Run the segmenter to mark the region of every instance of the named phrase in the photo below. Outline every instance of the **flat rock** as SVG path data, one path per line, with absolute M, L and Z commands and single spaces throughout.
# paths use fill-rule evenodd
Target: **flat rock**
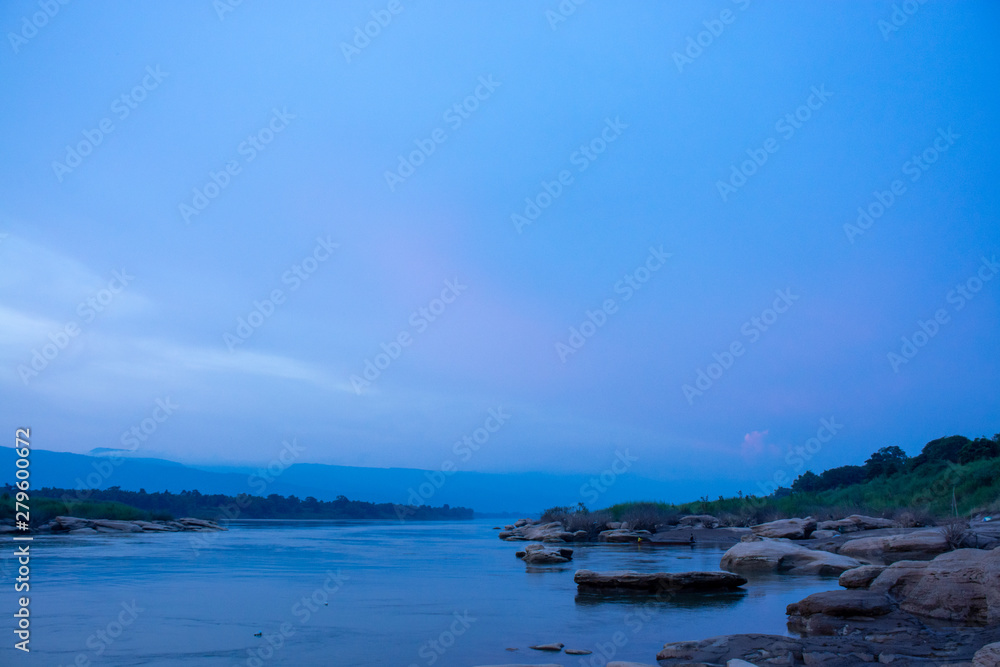
M 895 524 L 891 519 L 885 519 L 855 514 L 839 520 L 827 521 L 819 522 L 817 528 L 820 530 L 830 530 L 842 533 L 861 532 L 859 531 L 892 528 Z
M 854 568 L 859 567 L 862 563 L 852 558 L 823 551 L 813 550 L 787 541 L 763 540 L 740 542 L 726 551 L 721 560 L 721 568 L 736 572 L 763 571 L 780 572 L 796 574 L 837 575 Z
M 502 531 L 498 534 L 498 538 L 509 541 L 569 542 L 577 539 L 575 534 L 565 530 L 561 522 L 550 522 L 545 524 L 527 523 L 520 523 L 527 520 L 522 519 L 515 523 L 510 529 Z
M 565 652 L 568 655 L 591 655 L 592 651 L 584 649 L 566 649 Z
M 820 529 L 812 532 L 809 539 L 816 539 L 814 540 L 829 539 L 837 537 L 842 534 L 834 530 Z
M 786 611 L 789 616 L 798 616 L 807 617 L 820 614 L 836 617 L 842 617 L 863 616 L 870 617 L 887 615 L 894 610 L 894 605 L 887 594 L 863 590 L 834 590 L 816 593 L 808 596 L 799 602 L 788 605 Z
M 936 556 L 950 550 L 950 546 L 943 532 L 937 528 L 896 535 L 861 537 L 849 540 L 839 547 L 838 553 L 850 557 L 890 563 L 901 560 L 931 560 Z
M 867 589 L 875 578 L 879 576 L 887 567 L 882 565 L 865 565 L 860 567 L 848 570 L 841 574 L 838 581 L 839 585 L 848 589 Z
M 704 592 L 736 589 L 748 582 L 745 578 L 729 572 L 642 573 L 634 571 L 595 572 L 588 570 L 578 570 L 573 578 L 580 589 L 603 590 L 620 590 L 654 592 L 659 591 Z
M 652 535 L 649 531 L 643 530 L 632 530 L 625 528 L 617 528 L 619 529 L 606 530 L 599 533 L 598 537 L 598 541 L 612 543 L 631 543 L 638 542 L 642 540 L 651 540 Z
M 779 520 L 757 525 L 752 527 L 752 532 L 760 537 L 794 539 L 807 539 L 810 535 L 817 527 L 817 522 L 810 517 L 804 519 L 796 518 Z

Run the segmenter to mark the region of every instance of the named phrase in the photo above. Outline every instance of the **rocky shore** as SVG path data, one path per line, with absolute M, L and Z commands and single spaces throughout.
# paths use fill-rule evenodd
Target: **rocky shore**
M 607 523 L 599 532 L 567 531 L 560 522 L 539 523 L 524 519 L 505 527 L 499 538 L 511 541 L 537 541 L 521 554 L 538 554 L 539 562 L 569 562 L 573 551 L 555 544 L 571 542 L 682 544 L 690 540 L 729 547 L 720 560 L 723 572 L 658 573 L 577 571 L 574 579 L 580 591 L 623 593 L 635 592 L 739 590 L 748 580 L 738 574 L 756 572 L 836 576 L 841 588 L 813 594 L 787 607 L 788 629 L 794 636 L 743 634 L 666 644 L 656 657 L 660 667 L 741 667 L 762 665 L 844 667 L 868 664 L 911 666 L 1000 667 L 1000 522 L 978 521 L 935 527 L 902 527 L 887 519 L 855 515 L 832 521 L 817 521 L 809 517 L 774 521 L 747 528 L 724 528 L 710 515 L 691 515 L 674 526 L 657 526 L 656 531 L 634 530 L 626 524 Z
M 32 534 L 83 535 L 166 532 L 207 532 L 228 530 L 212 521 L 187 517 L 169 521 L 134 521 L 95 519 L 87 519 L 75 517 L 58 516 L 47 523 L 32 530 Z M 11 533 L 18 532 L 13 526 L 0 526 L 0 533 Z

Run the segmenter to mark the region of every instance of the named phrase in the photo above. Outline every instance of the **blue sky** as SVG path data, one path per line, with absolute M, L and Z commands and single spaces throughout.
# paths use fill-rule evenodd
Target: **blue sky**
M 79 452 L 115 446 L 168 396 L 179 407 L 145 434 L 141 453 L 215 465 L 270 460 L 290 437 L 306 445 L 302 461 L 435 468 L 499 406 L 510 415 L 462 469 L 601 471 L 627 446 L 647 475 L 665 479 L 715 479 L 722 493 L 792 469 L 787 453 L 818 434 L 826 419 L 842 425 L 807 461 L 816 470 L 862 460 L 877 447 L 898 444 L 911 453 L 937 436 L 994 434 L 998 425 L 998 235 L 996 89 L 998 8 L 989 3 L 915 3 L 893 19 L 893 3 L 584 3 L 562 21 L 553 19 L 560 3 L 244 2 L 228 12 L 202 0 L 182 3 L 69 3 L 32 31 L 39 3 L 9 1 L 0 10 L 0 75 L 5 91 L 0 169 L 0 356 L 4 429 L 32 425 L 36 447 Z M 861 207 L 878 214 L 866 228 L 854 228 Z M 84 143 L 78 165 L 66 152 Z

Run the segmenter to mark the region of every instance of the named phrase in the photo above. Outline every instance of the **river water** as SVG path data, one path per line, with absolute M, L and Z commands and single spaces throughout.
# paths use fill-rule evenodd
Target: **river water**
M 500 541 L 492 528 L 496 519 L 465 522 L 235 522 L 228 532 L 147 534 L 36 538 L 31 549 L 31 654 L 15 650 L 11 616 L 17 604 L 13 590 L 12 543 L 5 539 L 2 604 L 7 621 L 0 653 L 0 665 L 87 666 L 91 665 L 322 666 L 331 665 L 466 666 L 523 662 L 602 666 L 610 659 L 651 663 L 664 642 L 748 632 L 785 634 L 785 606 L 813 592 L 837 588 L 834 578 L 771 575 L 751 577 L 744 594 L 668 600 L 577 598 L 573 575 L 577 569 L 661 571 L 718 570 L 723 549 L 624 545 L 577 545 L 571 566 L 526 567 L 513 553 L 525 544 Z M 538 653 L 527 646 L 551 641 L 595 652 L 586 657 Z

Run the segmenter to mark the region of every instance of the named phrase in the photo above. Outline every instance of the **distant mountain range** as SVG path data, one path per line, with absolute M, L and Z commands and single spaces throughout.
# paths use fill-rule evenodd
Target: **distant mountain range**
M 679 501 L 695 499 L 693 482 L 680 485 L 641 477 L 632 473 L 616 474 L 610 470 L 594 475 L 566 475 L 538 472 L 512 473 L 448 472 L 401 468 L 374 468 L 298 463 L 283 468 L 277 463 L 270 468 L 238 467 L 196 467 L 162 459 L 119 456 L 118 451 L 102 448 L 85 455 L 35 449 L 31 455 L 31 479 L 33 487 L 93 488 L 106 489 L 117 485 L 125 490 L 170 491 L 196 490 L 205 493 L 268 495 L 272 494 L 333 500 L 342 495 L 352 500 L 438 506 L 445 504 L 470 507 L 478 513 L 536 514 L 547 507 L 584 503 L 592 509 L 632 500 L 658 500 Z M 0 446 L 0 482 L 14 482 L 15 458 L 14 448 Z

